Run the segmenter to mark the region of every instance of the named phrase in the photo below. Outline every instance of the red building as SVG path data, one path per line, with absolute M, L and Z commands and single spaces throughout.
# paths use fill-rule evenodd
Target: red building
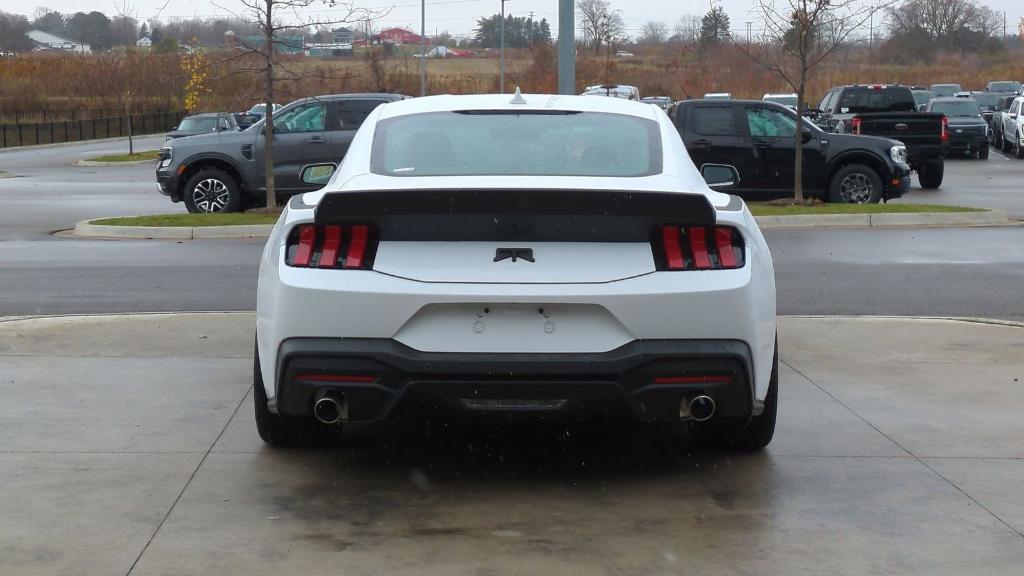
M 421 42 L 421 36 L 410 31 L 400 28 L 390 28 L 382 31 L 372 37 L 373 43 L 388 43 L 398 45 L 419 45 Z M 430 46 L 431 42 L 428 37 L 425 43 Z

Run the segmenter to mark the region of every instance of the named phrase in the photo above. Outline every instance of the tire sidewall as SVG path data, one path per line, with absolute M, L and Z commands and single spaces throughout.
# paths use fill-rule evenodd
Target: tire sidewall
M 223 210 L 218 211 L 219 213 L 234 212 L 240 211 L 242 202 L 240 187 L 233 177 L 223 171 L 214 169 L 202 169 L 191 177 L 186 184 L 183 196 L 183 200 L 187 209 L 191 213 L 205 213 L 194 202 L 193 195 L 195 187 L 204 180 L 217 180 L 224 184 L 229 193 L 228 200 Z
M 918 178 L 923 189 L 938 189 L 941 185 L 944 175 L 944 161 L 929 161 L 924 163 L 918 171 Z
M 844 179 L 849 176 L 856 173 L 861 173 L 867 176 L 871 182 L 872 188 L 871 198 L 866 203 L 875 203 L 879 202 L 882 196 L 882 180 L 874 170 L 868 166 L 861 164 L 852 164 L 843 167 L 838 170 L 833 177 L 829 187 L 829 201 L 833 203 L 849 203 L 841 198 L 841 184 Z

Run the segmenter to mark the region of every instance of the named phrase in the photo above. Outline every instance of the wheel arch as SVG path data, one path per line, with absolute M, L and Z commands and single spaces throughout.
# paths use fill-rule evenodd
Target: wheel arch
M 220 170 L 230 175 L 236 182 L 243 194 L 247 192 L 246 184 L 242 171 L 233 160 L 228 157 L 217 154 L 204 154 L 191 157 L 183 163 L 184 169 L 180 172 L 178 180 L 178 195 L 184 195 L 184 189 L 187 183 L 195 174 L 204 169 L 211 168 Z
M 845 152 L 835 158 L 829 168 L 823 188 L 826 192 L 830 190 L 832 180 L 836 173 L 844 167 L 855 164 L 863 164 L 872 168 L 878 175 L 882 183 L 884 189 L 889 177 L 890 172 L 887 165 L 877 155 L 867 151 L 859 151 L 853 151 Z

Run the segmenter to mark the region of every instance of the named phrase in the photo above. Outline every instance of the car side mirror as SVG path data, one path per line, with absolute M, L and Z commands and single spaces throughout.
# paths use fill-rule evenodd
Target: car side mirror
M 324 163 L 320 164 L 313 164 L 304 166 L 301 171 L 300 176 L 303 183 L 312 185 L 323 186 L 329 182 L 336 168 L 335 164 L 331 163 Z
M 717 189 L 734 187 L 740 180 L 738 172 L 733 166 L 721 164 L 705 164 L 701 166 L 701 174 L 709 188 Z

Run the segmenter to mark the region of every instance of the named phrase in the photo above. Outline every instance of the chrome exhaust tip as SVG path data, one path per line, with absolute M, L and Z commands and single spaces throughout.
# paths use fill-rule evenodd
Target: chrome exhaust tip
M 319 399 L 314 403 L 313 410 L 314 417 L 320 422 L 329 425 L 339 423 L 347 418 L 347 407 L 344 402 L 340 402 L 329 395 Z
M 711 397 L 704 395 L 698 395 L 690 399 L 688 406 L 690 415 L 694 421 L 701 422 L 707 421 L 714 416 L 716 409 L 716 403 Z

